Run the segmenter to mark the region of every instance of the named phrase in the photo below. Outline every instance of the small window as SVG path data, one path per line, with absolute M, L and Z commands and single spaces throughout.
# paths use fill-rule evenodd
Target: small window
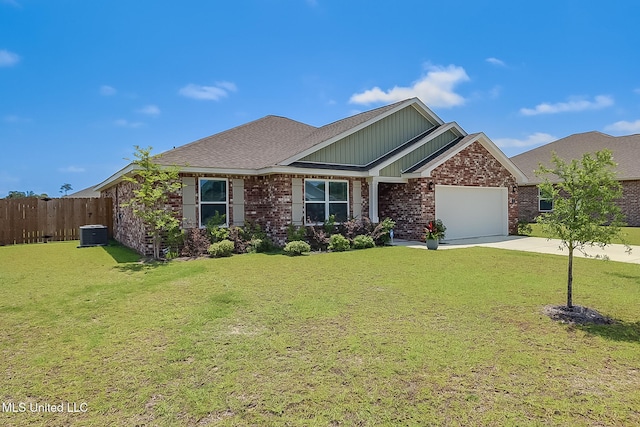
M 538 193 L 539 209 L 540 212 L 545 212 L 552 211 L 553 209 L 553 200 L 552 195 L 547 192 L 544 192 L 540 189 L 538 189 Z
M 217 214 L 224 217 L 224 225 L 228 224 L 228 181 L 225 179 L 219 179 L 201 178 L 199 182 L 200 220 L 200 227 L 206 226 L 207 222 Z
M 314 224 L 321 223 L 328 219 L 330 215 L 334 215 L 336 222 L 345 222 L 348 218 L 348 181 L 319 180 L 305 180 L 305 216 L 307 224 Z

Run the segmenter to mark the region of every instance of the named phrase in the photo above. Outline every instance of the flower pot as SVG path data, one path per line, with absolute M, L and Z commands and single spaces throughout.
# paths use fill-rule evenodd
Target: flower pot
M 439 243 L 437 239 L 428 239 L 426 240 L 427 248 L 430 250 L 436 250 L 438 249 L 438 245 Z

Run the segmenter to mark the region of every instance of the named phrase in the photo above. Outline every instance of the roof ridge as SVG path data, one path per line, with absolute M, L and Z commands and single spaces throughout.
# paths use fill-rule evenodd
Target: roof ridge
M 307 124 L 287 117 L 276 115 L 271 115 L 271 114 L 259 118 L 219 132 L 198 139 L 193 141 L 173 148 L 157 154 L 158 157 L 166 153 L 173 152 L 185 149 L 213 137 L 221 137 L 244 128 L 247 128 L 256 124 L 257 123 L 265 121 L 271 118 L 282 119 L 297 123 L 314 128 L 314 130 L 319 128 L 312 125 Z

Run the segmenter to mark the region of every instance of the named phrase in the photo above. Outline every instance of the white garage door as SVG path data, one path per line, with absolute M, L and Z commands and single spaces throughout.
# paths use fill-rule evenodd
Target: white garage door
M 508 235 L 508 196 L 506 188 L 443 186 L 437 185 L 435 190 L 436 212 L 436 218 L 441 219 L 446 227 L 446 240 L 487 236 Z

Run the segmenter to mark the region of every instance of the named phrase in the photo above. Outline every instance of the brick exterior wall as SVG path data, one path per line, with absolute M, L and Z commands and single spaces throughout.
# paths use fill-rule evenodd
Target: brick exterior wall
M 113 201 L 113 235 L 114 239 L 126 246 L 132 248 L 142 255 L 149 256 L 153 255 L 153 243 L 141 219 L 134 215 L 132 208 L 121 205 L 130 200 L 133 196 L 134 184 L 130 182 L 121 182 L 101 192 L 101 197 L 111 197 Z M 169 200 L 165 207 L 175 212 L 176 216 L 180 217 L 182 209 L 182 199 L 181 194 L 174 194 L 169 196 Z
M 619 203 L 623 213 L 626 217 L 627 226 L 640 227 L 640 180 L 634 180 L 632 181 L 622 181 L 623 196 Z
M 640 180 L 621 181 L 622 187 L 623 195 L 618 204 L 626 218 L 627 226 L 640 227 Z M 522 221 L 533 222 L 540 213 L 538 209 L 538 191 L 537 186 L 533 185 L 519 187 L 519 215 Z
M 396 221 L 396 234 L 399 238 L 424 241 L 424 229 L 428 221 L 435 218 L 435 190 L 429 190 L 428 186 L 431 181 L 436 185 L 478 186 L 487 187 L 506 187 L 508 191 L 508 229 L 511 234 L 517 234 L 518 210 L 518 193 L 511 190 L 516 183 L 515 177 L 494 157 L 478 142 L 474 142 L 455 156 L 433 170 L 429 178 L 410 179 L 407 184 L 379 184 L 379 210 L 380 218 L 389 217 Z
M 410 240 L 424 240 L 424 230 L 429 220 L 435 218 L 435 191 L 428 191 L 428 185 L 432 178 L 420 178 L 418 179 L 410 179 L 408 183 L 380 183 L 378 187 L 378 197 L 379 203 L 378 207 L 380 219 L 389 218 L 393 219 L 396 223 L 393 234 L 398 238 Z
M 361 181 L 362 207 L 363 215 L 368 216 L 368 186 L 365 178 L 352 178 L 324 175 L 311 175 L 279 174 L 275 175 L 244 177 L 245 196 L 245 219 L 258 223 L 274 241 L 281 245 L 285 244 L 287 227 L 292 223 L 292 178 L 309 179 L 340 179 L 349 181 L 349 211 L 352 215 L 353 203 L 353 181 Z
M 532 186 L 528 185 L 519 187 L 519 198 L 518 202 L 519 210 L 519 217 L 521 221 L 530 222 L 534 222 L 536 217 L 540 214 L 538 202 L 538 191 L 537 186 Z
M 349 181 L 349 211 L 352 215 L 353 203 L 353 181 L 361 181 L 362 209 L 363 216 L 368 216 L 369 205 L 368 200 L 368 186 L 366 178 L 346 178 L 324 175 L 309 176 L 305 175 L 279 174 L 260 176 L 219 175 L 197 174 L 181 174 L 185 177 L 194 177 L 196 181 L 196 203 L 199 198 L 199 183 L 198 178 L 228 178 L 229 206 L 229 224 L 234 224 L 233 211 L 232 207 L 235 195 L 233 185 L 233 179 L 244 179 L 244 189 L 245 221 L 251 221 L 259 224 L 276 243 L 283 245 L 286 239 L 286 229 L 292 221 L 292 178 L 311 179 L 343 179 Z M 102 197 L 113 197 L 114 203 L 114 239 L 144 255 L 151 255 L 153 251 L 151 242 L 140 219 L 135 216 L 131 208 L 122 207 L 122 203 L 129 201 L 133 194 L 133 184 L 126 182 L 122 182 L 102 192 Z M 178 217 L 182 217 L 182 191 L 171 196 L 166 209 L 172 209 Z M 199 224 L 199 209 L 196 209 L 196 224 Z

